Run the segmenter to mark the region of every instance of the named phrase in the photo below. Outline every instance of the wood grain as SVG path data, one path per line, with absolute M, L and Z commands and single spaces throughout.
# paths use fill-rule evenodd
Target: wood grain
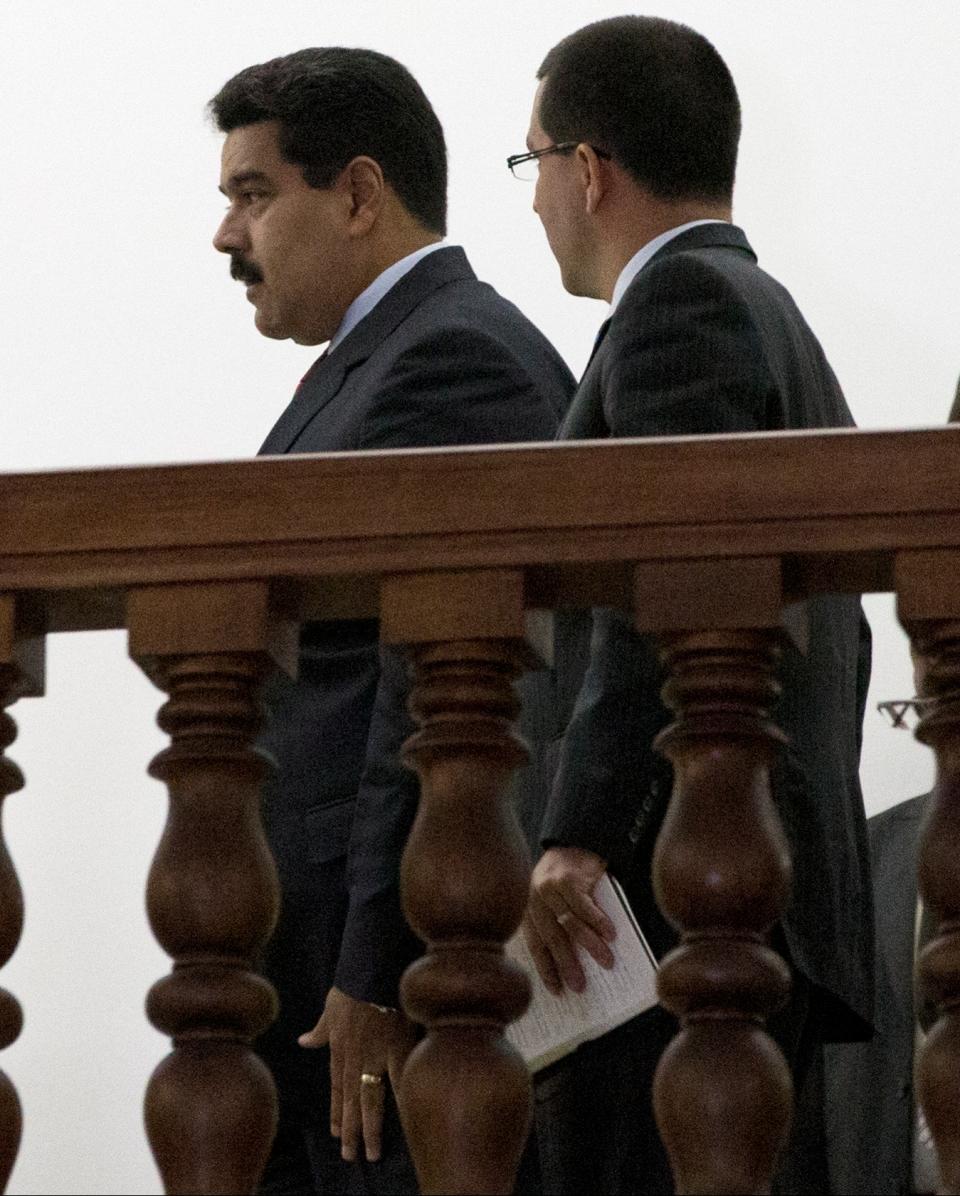
M 938 928 L 918 959 L 917 989 L 933 1003 L 938 1013 L 915 1060 L 916 1091 L 935 1144 L 943 1182 L 939 1192 L 960 1193 L 960 941 L 960 884 L 956 864 L 960 851 L 960 620 L 909 619 L 902 616 L 920 666 L 923 694 L 929 700 L 916 731 L 917 739 L 933 747 L 938 765 L 934 787 L 921 833 L 918 870 L 918 893 Z M 915 611 L 926 606 L 928 598 L 936 608 L 941 605 L 928 587 L 910 585 L 901 606 Z M 912 568 L 903 569 L 916 582 Z
M 247 586 L 230 595 L 211 585 L 209 605 L 204 606 L 202 588 L 171 587 L 130 598 L 130 647 L 169 696 L 157 719 L 172 741 L 151 763 L 150 773 L 167 784 L 170 796 L 168 819 L 147 880 L 147 911 L 156 939 L 174 961 L 173 971 L 152 987 L 146 1009 L 153 1024 L 173 1039 L 173 1051 L 152 1073 L 144 1103 L 147 1132 L 167 1193 L 248 1193 L 256 1190 L 275 1132 L 277 1109 L 272 1076 L 249 1045 L 276 1017 L 276 997 L 270 984 L 254 972 L 254 963 L 274 927 L 280 902 L 276 874 L 260 822 L 260 786 L 269 761 L 252 747 L 262 718 L 257 693 L 270 661 L 271 626 L 265 616 L 267 588 L 252 594 Z M 224 623 L 225 611 L 237 615 L 235 624 Z
M 0 808 L 9 795 L 23 788 L 25 782 L 21 770 L 5 753 L 16 738 L 16 725 L 5 709 L 25 693 L 38 694 L 43 690 L 43 641 L 25 631 L 23 615 L 13 595 L 0 595 Z M 6 964 L 16 949 L 22 932 L 24 912 L 23 895 L 17 874 L 0 828 L 0 968 Z M 0 1071 L 0 1191 L 5 1191 L 17 1155 L 22 1129 L 22 1111 L 15 1087 L 5 1072 Z M 16 998 L 5 989 L 0 988 L 0 1049 L 8 1048 L 19 1036 L 23 1022 L 22 1008 Z
M 406 919 L 426 944 L 426 954 L 406 971 L 400 991 L 407 1014 L 426 1027 L 426 1036 L 406 1062 L 398 1105 L 424 1193 L 510 1193 L 531 1120 L 531 1084 L 524 1062 L 504 1038 L 503 1028 L 526 1009 L 530 988 L 523 971 L 504 956 L 503 945 L 518 927 L 527 900 L 530 860 L 505 788 L 512 772 L 528 758 L 514 725 L 520 706 L 513 683 L 533 657 L 526 641 L 522 576 L 494 571 L 469 577 L 458 574 L 393 579 L 385 589 L 384 636 L 391 642 L 413 644 L 414 680 L 411 709 L 421 729 L 405 744 L 404 755 L 421 779 L 420 804 L 402 860 L 401 889 Z
M 769 772 L 783 738 L 770 716 L 780 689 L 776 679 L 777 633 L 763 630 L 674 633 L 664 638 L 663 658 L 669 671 L 663 698 L 677 717 L 655 743 L 674 764 L 674 793 L 655 849 L 653 877 L 659 907 L 681 933 L 681 943 L 662 962 L 657 985 L 662 1004 L 680 1018 L 680 1030 L 660 1060 L 653 1087 L 657 1122 L 672 1165 L 678 1193 L 767 1193 L 789 1126 L 792 1104 L 791 1076 L 781 1052 L 764 1029 L 764 1021 L 788 996 L 791 978 L 785 961 L 769 946 L 769 932 L 786 907 L 791 872 L 788 847 L 770 795 Z
M 955 468 L 960 428 L 905 432 L 836 431 L 489 448 L 317 455 L 240 462 L 0 476 L 0 590 L 34 593 L 57 628 L 122 625 L 122 607 L 108 595 L 127 587 L 192 580 L 335 579 L 342 595 L 344 579 L 430 569 L 547 567 L 554 570 L 562 604 L 565 566 L 605 568 L 617 561 L 783 557 L 785 573 L 810 592 L 892 586 L 893 556 L 898 549 L 933 550 L 960 545 L 960 479 Z M 103 591 L 104 601 L 77 602 L 77 590 Z M 322 609 L 322 587 L 313 584 L 309 601 Z

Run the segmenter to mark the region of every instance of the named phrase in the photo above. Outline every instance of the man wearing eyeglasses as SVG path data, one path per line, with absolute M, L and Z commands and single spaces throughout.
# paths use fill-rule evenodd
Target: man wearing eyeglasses
M 850 426 L 853 420 L 822 349 L 785 289 L 762 271 L 743 231 L 730 222 L 740 122 L 739 102 L 729 71 L 709 41 L 684 26 L 656 18 L 622 17 L 590 24 L 553 47 L 540 68 L 525 152 L 507 160 L 512 172 L 536 177 L 533 202 L 569 293 L 608 301 L 610 312 L 560 432 L 565 439 L 677 435 Z M 790 963 L 794 983 L 790 1003 L 768 1026 L 791 1064 L 799 1087 L 822 1039 L 855 1039 L 867 1035 L 873 1010 L 868 861 L 857 763 L 869 664 L 869 633 L 855 596 L 829 596 L 807 602 L 810 642 L 807 655 L 785 646 L 779 719 L 790 743 L 773 770 L 773 792 L 793 852 L 793 899 L 772 940 Z M 543 981 L 554 991 L 584 987 L 578 949 L 610 967 L 616 947 L 611 926 L 591 895 L 608 866 L 623 882 L 651 946 L 661 956 L 676 943 L 676 934 L 658 912 L 650 881 L 652 850 L 672 790 L 669 766 L 651 745 L 670 717 L 660 701 L 662 674 L 653 642 L 637 634 L 622 611 L 597 609 L 589 668 L 570 724 L 542 834 L 543 853 L 534 872 L 524 929 Z M 671 1192 L 673 1180 L 654 1125 L 650 1096 L 653 1071 L 676 1026 L 659 1007 L 578 1052 L 539 1085 L 538 1128 L 546 1189 L 558 1192 Z M 780 1180 L 791 1191 L 825 1191 L 822 1142 L 800 1140 L 809 1123 L 801 1116 Z

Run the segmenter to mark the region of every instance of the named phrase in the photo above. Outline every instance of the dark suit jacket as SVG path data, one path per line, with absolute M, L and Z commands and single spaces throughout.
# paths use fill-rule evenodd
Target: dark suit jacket
M 852 418 L 823 351 L 785 289 L 760 269 L 742 231 L 725 223 L 689 229 L 662 248 L 635 278 L 619 304 L 581 382 L 559 435 L 567 439 L 703 434 L 852 425 Z M 787 648 L 782 669 L 784 692 L 777 717 L 791 740 L 774 770 L 773 790 L 793 853 L 795 889 L 783 925 L 791 960 L 823 994 L 827 1036 L 863 1037 L 872 1012 L 872 944 L 868 933 L 870 896 L 865 825 L 858 776 L 860 738 L 869 667 L 869 633 L 856 596 L 824 596 L 807 602 L 811 644 L 806 656 Z M 649 881 L 651 852 L 670 796 L 670 767 L 652 748 L 653 737 L 670 719 L 658 696 L 663 678 L 651 641 L 634 633 L 626 617 L 611 610 L 595 611 L 591 662 L 571 723 L 544 832 L 545 843 L 576 844 L 601 854 L 622 877 L 656 951 L 669 949 L 676 937 L 657 912 Z
M 262 447 L 262 453 L 311 452 L 552 439 L 574 384 L 558 354 L 521 313 L 473 274 L 461 249 L 446 247 L 427 256 L 405 275 L 330 355 L 313 365 Z M 277 675 L 267 685 L 266 702 L 270 718 L 260 743 L 277 762 L 277 771 L 264 786 L 264 821 L 278 867 L 283 898 L 280 921 L 263 963 L 281 998 L 281 1016 L 259 1045 L 278 1077 L 282 1106 L 312 1120 L 325 1115 L 317 1095 L 325 1084 L 326 1058 L 296 1046 L 296 1036 L 315 1023 L 335 974 L 350 902 L 345 876 L 345 861 L 380 677 L 376 620 L 308 625 L 302 631 L 298 681 Z M 355 876 L 378 891 L 395 887 L 395 876 L 369 875 L 360 836 Z M 390 705 L 396 694 L 387 688 L 378 699 L 388 719 L 403 719 Z M 350 951 L 369 954 L 371 942 L 358 932 L 350 938 Z M 379 795 L 390 804 L 389 784 Z M 388 505 L 390 494 L 373 497 Z
M 877 942 L 875 1035 L 870 1042 L 830 1045 L 825 1052 L 825 1073 L 827 1145 L 832 1191 L 849 1196 L 907 1193 L 912 1190 L 912 1157 L 914 1124 L 913 1069 L 915 1026 L 913 981 L 917 886 L 917 861 L 921 824 L 931 796 L 926 794 L 897 805 L 868 820 L 872 864 Z

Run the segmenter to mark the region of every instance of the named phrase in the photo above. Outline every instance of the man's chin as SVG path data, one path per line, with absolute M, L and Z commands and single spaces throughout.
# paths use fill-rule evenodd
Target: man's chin
M 330 334 L 314 328 L 293 326 L 278 315 L 269 313 L 258 306 L 255 310 L 255 326 L 263 336 L 273 339 L 292 339 L 297 345 L 313 346 L 330 340 Z
M 258 307 L 255 312 L 255 325 L 258 331 L 266 337 L 273 339 L 287 339 L 292 334 L 276 320 L 272 320 Z
M 569 294 L 578 297 L 587 297 L 587 292 L 583 284 L 578 264 L 569 262 L 562 262 L 558 259 L 562 285 Z

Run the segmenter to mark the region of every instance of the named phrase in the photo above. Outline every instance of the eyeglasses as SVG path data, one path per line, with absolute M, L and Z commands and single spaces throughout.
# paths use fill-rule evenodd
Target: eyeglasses
M 538 176 L 540 158 L 555 153 L 569 153 L 581 142 L 565 142 L 551 145 L 539 150 L 513 155 L 507 158 L 506 163 L 513 176 L 522 181 L 535 181 Z M 599 157 L 609 160 L 612 155 L 596 146 L 591 146 Z
M 931 704 L 930 700 L 914 696 L 912 699 L 882 701 L 877 703 L 877 710 L 888 720 L 891 727 L 897 729 L 913 729 L 924 715 Z

